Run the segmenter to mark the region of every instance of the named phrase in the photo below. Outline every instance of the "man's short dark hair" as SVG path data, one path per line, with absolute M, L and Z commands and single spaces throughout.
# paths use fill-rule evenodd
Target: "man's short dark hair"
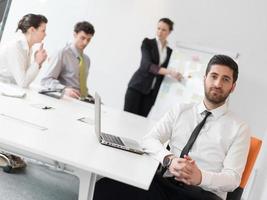
M 238 66 L 236 62 L 230 57 L 226 55 L 216 55 L 212 57 L 209 62 L 206 69 L 206 77 L 207 75 L 208 74 L 210 70 L 212 65 L 217 65 L 215 64 L 222 65 L 226 66 L 233 70 L 233 82 L 235 83 L 238 78 Z
M 80 33 L 78 32 L 83 31 L 87 34 L 89 34 L 94 35 L 95 31 L 93 25 L 90 23 L 86 21 L 81 21 L 83 22 L 79 22 L 75 25 L 74 30 L 75 33 Z
M 168 18 L 162 18 L 158 21 L 161 22 L 163 22 L 167 24 L 169 26 L 169 30 L 172 31 L 173 29 L 174 22 Z

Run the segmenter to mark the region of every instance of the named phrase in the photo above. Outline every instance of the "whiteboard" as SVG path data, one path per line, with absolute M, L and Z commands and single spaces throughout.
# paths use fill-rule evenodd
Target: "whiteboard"
M 173 79 L 169 76 L 165 76 L 162 83 L 155 103 L 148 117 L 152 119 L 157 120 L 161 118 L 171 107 L 178 103 L 189 103 L 198 102 L 202 100 L 204 96 L 203 78 L 205 74 L 206 67 L 211 57 L 217 54 L 224 54 L 232 57 L 236 62 L 240 54 L 228 51 L 222 50 L 216 50 L 200 46 L 178 42 L 177 41 L 176 48 L 173 50 L 168 67 L 176 70 L 182 74 L 184 78 L 179 82 Z

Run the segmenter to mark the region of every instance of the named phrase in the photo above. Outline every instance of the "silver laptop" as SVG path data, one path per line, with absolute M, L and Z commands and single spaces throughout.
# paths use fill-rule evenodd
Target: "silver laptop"
M 99 141 L 101 144 L 124 150 L 139 154 L 143 154 L 144 152 L 141 147 L 138 143 L 137 141 L 127 138 L 120 137 L 105 133 L 101 132 L 101 100 L 100 96 L 96 93 L 95 94 L 95 131 Z

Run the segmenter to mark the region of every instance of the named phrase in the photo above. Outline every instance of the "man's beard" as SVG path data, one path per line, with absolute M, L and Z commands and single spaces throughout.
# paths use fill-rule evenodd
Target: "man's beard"
M 225 93 L 224 94 L 222 89 L 217 89 L 213 87 L 208 90 L 205 85 L 205 96 L 207 100 L 214 104 L 220 104 L 224 103 L 230 94 L 231 93 L 231 89 L 229 92 Z M 216 95 L 213 95 L 214 90 L 216 90 Z

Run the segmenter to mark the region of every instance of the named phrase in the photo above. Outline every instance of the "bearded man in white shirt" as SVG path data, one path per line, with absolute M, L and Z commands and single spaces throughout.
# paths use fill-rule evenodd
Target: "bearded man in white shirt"
M 204 78 L 204 82 L 205 96 L 202 103 L 196 104 L 179 104 L 167 113 L 152 130 L 149 134 L 144 137 L 143 144 L 145 151 L 160 162 L 165 170 L 156 174 L 148 191 L 140 189 L 106 178 L 99 180 L 96 185 L 95 191 L 94 200 L 113 199 L 158 200 L 219 200 L 226 199 L 227 192 L 232 191 L 239 186 L 242 174 L 245 166 L 249 148 L 250 136 L 250 131 L 247 125 L 232 112 L 228 110 L 226 101 L 230 94 L 234 91 L 238 74 L 238 66 L 232 58 L 224 55 L 216 55 L 209 61 Z M 201 127 L 192 145 L 188 148 L 188 143 L 190 143 L 191 135 L 203 120 L 205 125 Z M 169 142 L 170 150 L 166 150 L 164 143 Z M 205 117 L 206 113 L 210 114 Z

